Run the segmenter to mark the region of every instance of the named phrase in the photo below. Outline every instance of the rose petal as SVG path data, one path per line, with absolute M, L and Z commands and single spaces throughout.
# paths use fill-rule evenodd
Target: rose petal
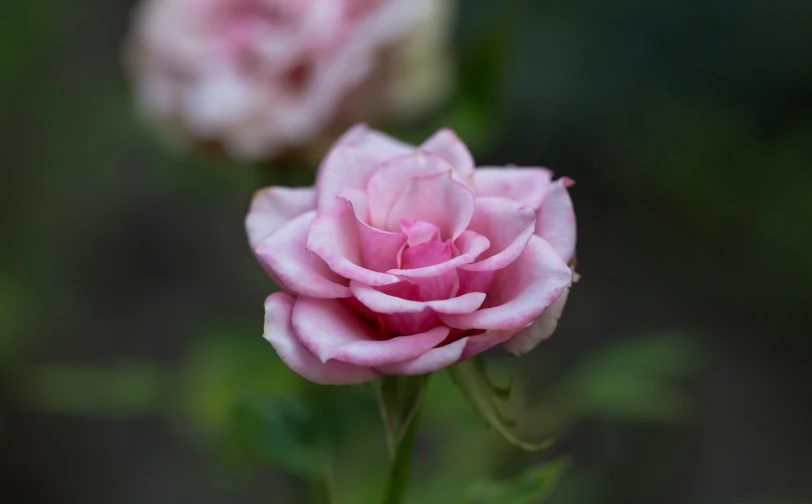
M 366 197 L 365 193 L 359 190 L 345 190 L 339 198 L 353 198 L 346 199 L 347 203 L 353 210 L 355 216 L 361 248 L 362 263 L 365 267 L 374 271 L 382 272 L 390 269 L 397 268 L 400 264 L 400 257 L 407 240 L 407 235 L 402 232 L 388 232 L 370 226 L 359 212 L 359 208 L 365 211 L 365 203 Z
M 384 229 L 396 229 L 387 227 L 389 223 L 396 222 L 389 218 L 391 211 L 413 179 L 444 173 L 453 173 L 453 167 L 442 158 L 434 154 L 418 151 L 409 154 L 392 158 L 382 163 L 369 180 L 367 187 L 369 198 L 368 207 L 372 226 Z M 407 219 L 416 219 L 416 217 L 406 216 Z
M 461 254 L 448 261 L 434 265 L 413 269 L 398 269 L 388 270 L 387 273 L 412 279 L 438 276 L 453 270 L 463 265 L 472 263 L 481 254 L 489 248 L 490 244 L 489 240 L 485 237 L 471 231 L 465 231 L 460 236 L 455 243 Z
M 498 272 L 488 294 L 486 307 L 470 314 L 448 315 L 440 315 L 441 320 L 449 326 L 460 329 L 510 329 L 523 328 L 540 315 L 544 309 L 557 299 L 563 290 L 572 281 L 572 272 L 548 243 L 538 236 L 532 236 L 521 256 L 506 268 Z
M 339 200 L 343 207 L 333 212 L 318 216 L 312 221 L 307 240 L 307 249 L 312 251 L 324 260 L 332 271 L 345 278 L 358 280 L 369 285 L 384 285 L 398 282 L 398 278 L 390 274 L 374 271 L 360 266 L 363 260 L 363 253 L 360 233 L 358 229 L 358 221 L 351 207 L 343 200 Z
M 549 338 L 555 330 L 566 303 L 570 289 L 569 285 L 558 298 L 549 306 L 544 311 L 536 320 L 514 337 L 503 344 L 505 350 L 517 356 L 520 356 L 530 351 L 541 342 Z
M 431 152 L 442 157 L 451 164 L 456 173 L 460 176 L 462 180 L 469 184 L 475 167 L 474 161 L 472 156 L 466 145 L 462 142 L 452 130 L 448 129 L 441 129 L 421 145 L 419 149 Z
M 451 240 L 444 242 L 435 241 L 422 243 L 413 247 L 407 248 L 402 255 L 401 267 L 406 270 L 432 266 L 449 261 L 453 256 Z M 452 269 L 440 275 L 409 280 L 419 285 L 419 300 L 426 301 L 445 299 L 451 297 L 457 286 L 457 277 L 456 270 Z
M 456 239 L 468 227 L 475 210 L 475 200 L 472 191 L 461 183 L 453 179 L 450 172 L 423 177 L 416 177 L 411 179 L 391 208 L 387 219 L 385 229 L 398 229 L 400 220 L 407 218 L 425 221 L 434 224 L 440 228 L 441 238 L 447 238 Z M 375 214 L 370 205 L 370 211 L 374 221 Z
M 534 210 L 538 210 L 541 206 L 551 182 L 552 172 L 545 168 L 487 168 L 477 168 L 474 173 L 474 186 L 476 195 L 480 197 L 496 196 L 510 199 L 522 204 L 531 206 Z
M 403 232 L 407 234 L 408 238 L 407 246 L 412 247 L 426 242 L 439 240 L 440 235 L 440 231 L 438 227 L 432 224 L 422 221 L 418 221 L 410 219 L 402 219 L 400 225 Z
M 245 223 L 250 245 L 253 247 L 292 219 L 315 208 L 315 190 L 311 187 L 303 188 L 269 187 L 255 192 Z
M 343 301 L 301 297 L 296 300 L 293 310 L 292 321 L 294 330 L 302 344 L 323 362 L 334 360 L 362 366 L 378 366 L 410 359 L 422 354 L 442 342 L 447 336 L 450 330 L 446 327 L 438 327 L 424 333 L 379 340 L 369 325 Z
M 501 197 L 477 197 L 476 202 L 476 210 L 468 229 L 485 236 L 490 240 L 491 247 L 481 260 L 471 264 L 462 266 L 462 269 L 473 271 L 482 271 L 503 269 L 518 258 L 524 249 L 535 229 L 536 215 L 531 207 Z
M 316 383 L 328 385 L 341 385 L 367 382 L 379 378 L 379 374 L 369 367 L 361 367 L 336 361 L 323 363 L 300 343 L 293 330 L 292 323 L 292 315 L 295 298 L 285 293 L 274 293 L 267 298 L 265 304 L 264 338 L 270 342 L 281 359 L 289 368 L 304 378 Z
M 570 178 L 562 177 L 551 184 L 538 215 L 536 234 L 548 241 L 565 262 L 570 263 L 574 254 L 576 242 L 576 220 L 572 202 L 567 189 L 574 183 Z
M 285 289 L 300 295 L 325 298 L 333 298 L 350 297 L 351 293 L 346 285 L 347 281 L 336 274 L 314 253 L 306 250 L 308 231 L 315 216 L 316 211 L 310 211 L 292 220 L 263 241 L 259 242 L 254 251 L 258 259 L 272 274 L 275 280 Z
M 341 207 L 334 199 L 346 188 L 365 188 L 370 177 L 381 162 L 413 151 L 414 147 L 394 139 L 382 133 L 371 130 L 365 125 L 361 124 L 352 128 L 338 140 L 327 155 L 319 168 L 316 185 L 317 197 L 317 206 L 320 214 L 329 212 Z
M 370 286 L 353 280 L 349 286 L 353 294 L 359 301 L 376 313 L 386 314 L 405 313 L 419 313 L 429 308 L 438 313 L 454 314 L 467 313 L 472 313 L 480 307 L 486 298 L 486 293 L 471 293 L 461 296 L 448 299 L 429 301 L 416 301 L 393 296 L 377 290 Z

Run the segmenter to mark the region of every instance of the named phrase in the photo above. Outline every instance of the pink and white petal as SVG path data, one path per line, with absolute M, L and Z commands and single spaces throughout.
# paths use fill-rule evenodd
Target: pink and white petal
M 417 358 L 376 368 L 379 373 L 386 375 L 417 375 L 426 374 L 443 369 L 487 350 L 507 340 L 517 333 L 515 329 L 505 331 L 490 331 L 477 335 L 464 337 L 449 344 L 431 349 Z
M 400 225 L 402 231 L 407 234 L 408 238 L 407 246 L 412 247 L 426 242 L 439 240 L 440 235 L 440 231 L 438 227 L 432 224 L 422 221 L 418 221 L 411 219 L 402 219 Z
M 570 178 L 562 177 L 551 184 L 539 213 L 535 233 L 549 242 L 564 261 L 570 263 L 574 255 L 576 243 L 576 220 L 572 202 L 567 189 L 575 183 Z
M 255 246 L 292 219 L 315 208 L 315 189 L 311 187 L 299 188 L 292 188 L 275 186 L 262 189 L 255 193 L 248 213 L 246 218 L 245 225 L 251 247 Z
M 420 147 L 421 150 L 426 150 L 442 157 L 451 164 L 455 171 L 466 183 L 470 185 L 472 175 L 475 167 L 474 160 L 468 148 L 457 136 L 452 130 L 447 128 L 440 130 L 427 140 Z
M 363 266 L 369 269 L 380 272 L 399 267 L 401 254 L 408 236 L 402 232 L 390 232 L 371 227 L 367 222 L 366 213 L 366 191 L 350 189 L 342 192 L 340 199 L 344 199 L 352 209 L 356 218 L 361 248 Z
M 353 280 L 350 284 L 350 288 L 355 298 L 374 312 L 384 314 L 411 313 L 419 313 L 429 308 L 438 313 L 454 314 L 467 313 L 472 313 L 480 307 L 486 298 L 486 293 L 471 293 L 454 298 L 431 301 L 415 301 L 394 296 L 380 291 L 368 285 Z
M 347 280 L 334 273 L 322 259 L 312 252 L 306 249 L 308 231 L 315 216 L 316 211 L 310 211 L 290 221 L 255 247 L 254 252 L 258 259 L 272 274 L 274 278 L 284 289 L 299 295 L 324 298 L 337 298 L 350 297 L 351 293 L 347 285 Z
M 534 320 L 551 304 L 557 299 L 572 279 L 572 272 L 549 244 L 540 237 L 532 236 L 521 256 L 506 268 L 497 273 L 483 308 L 471 314 L 439 315 L 442 321 L 453 328 L 464 329 L 514 329 L 523 328 Z
M 468 338 L 463 338 L 443 346 L 434 348 L 415 358 L 401 362 L 378 367 L 377 371 L 385 375 L 419 375 L 431 373 L 445 368 L 461 360 L 463 352 L 468 342 Z
M 371 285 L 384 285 L 398 282 L 398 278 L 390 274 L 373 271 L 362 266 L 363 256 L 360 233 L 358 229 L 358 221 L 351 207 L 343 200 L 338 200 L 343 204 L 341 208 L 333 212 L 318 216 L 312 221 L 307 239 L 307 249 L 315 253 L 329 266 L 332 271 L 345 278 L 358 280 Z
M 433 277 L 441 275 L 450 272 L 463 265 L 469 264 L 476 260 L 478 257 L 490 247 L 490 243 L 487 238 L 472 231 L 464 231 L 455 242 L 455 246 L 459 249 L 460 253 L 459 255 L 445 262 L 430 266 L 412 269 L 395 269 L 387 271 L 387 273 L 400 276 L 411 279 Z
M 470 230 L 485 236 L 490 240 L 491 246 L 484 258 L 474 263 L 462 266 L 462 269 L 473 271 L 499 270 L 504 268 L 520 256 L 533 233 L 536 226 L 536 216 L 534 210 L 529 206 L 501 197 L 477 197 L 476 202 L 476 210 L 469 226 Z
M 453 174 L 453 168 L 447 161 L 436 155 L 426 152 L 416 151 L 409 154 L 390 159 L 382 163 L 371 177 L 367 185 L 367 192 L 369 196 L 369 212 L 372 225 L 379 228 L 394 229 L 385 227 L 390 221 L 389 216 L 392 208 L 400 198 L 412 179 L 419 177 L 425 177 L 448 172 Z M 408 215 L 406 218 L 415 219 Z
M 514 337 L 503 344 L 505 350 L 517 356 L 520 356 L 530 351 L 534 348 L 541 342 L 549 338 L 555 330 L 567 301 L 568 296 L 570 289 L 569 285 L 560 296 L 549 306 L 544 311 L 538 318 L 522 331 Z
M 509 167 L 503 168 L 484 167 L 474 170 L 474 187 L 476 195 L 480 197 L 486 197 L 491 196 L 507 198 L 532 207 L 535 211 L 541 208 L 543 201 L 551 183 L 552 172 L 545 168 L 519 168 Z
M 399 229 L 400 220 L 407 218 L 424 221 L 438 226 L 441 233 L 441 239 L 446 238 L 456 239 L 467 229 L 475 211 L 475 199 L 472 191 L 466 186 L 453 178 L 451 172 L 447 172 L 428 176 L 412 178 L 392 206 L 388 214 L 385 229 Z M 371 215 L 374 221 L 375 215 L 370 206 Z
M 293 371 L 306 379 L 319 384 L 330 385 L 343 385 L 367 382 L 377 379 L 381 376 L 374 369 L 367 367 L 362 367 L 335 361 L 324 363 L 304 347 L 298 339 L 293 329 L 292 322 L 292 315 L 295 298 L 285 293 L 274 293 L 267 298 L 265 304 L 265 312 L 264 335 L 265 339 L 270 342 L 282 361 Z
M 437 313 L 427 307 L 423 312 L 413 313 L 378 314 L 386 327 L 393 333 L 400 335 L 407 335 L 425 332 L 431 329 L 442 325 Z
M 470 271 L 459 269 L 457 273 L 459 281 L 459 288 L 457 294 L 460 295 L 472 292 L 481 292 L 485 293 L 489 292 L 495 277 L 498 271 L 493 270 L 489 271 Z
M 335 199 L 345 188 L 365 188 L 371 176 L 379 164 L 391 158 L 414 152 L 414 147 L 399 141 L 382 133 L 369 129 L 366 125 L 360 124 L 347 131 L 334 145 L 320 166 L 316 184 L 318 213 L 327 213 L 340 207 Z
M 441 343 L 447 336 L 450 330 L 446 327 L 440 327 L 425 333 L 379 340 L 370 326 L 347 304 L 341 301 L 301 297 L 296 300 L 293 310 L 292 326 L 300 342 L 322 362 L 334 360 L 362 366 L 377 366 L 414 358 Z

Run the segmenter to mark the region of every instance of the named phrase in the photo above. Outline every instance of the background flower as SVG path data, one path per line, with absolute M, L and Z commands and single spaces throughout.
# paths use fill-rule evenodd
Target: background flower
M 285 292 L 271 295 L 266 302 L 265 336 L 292 370 L 315 382 L 337 384 L 370 381 L 384 374 L 428 374 L 502 343 L 515 354 L 525 353 L 553 332 L 573 276 L 569 265 L 575 249 L 575 219 L 567 188 L 572 182 L 566 178 L 553 181 L 551 172 L 543 168 L 476 168 L 466 146 L 449 130 L 441 130 L 417 148 L 357 125 L 341 138 L 321 164 L 315 188 L 270 187 L 257 193 L 245 224 L 255 255 Z
M 392 114 L 413 116 L 431 105 L 447 90 L 450 68 L 445 58 L 451 2 L 445 0 L 162 0 L 147 0 L 137 9 L 127 48 L 127 64 L 144 114 L 158 126 L 162 133 L 177 143 L 199 142 L 216 143 L 234 157 L 252 159 L 274 156 L 289 150 L 304 147 L 319 136 L 362 119 L 380 118 Z

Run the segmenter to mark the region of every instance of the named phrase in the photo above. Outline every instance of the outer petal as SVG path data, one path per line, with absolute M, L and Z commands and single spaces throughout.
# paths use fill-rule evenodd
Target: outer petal
M 491 243 L 491 247 L 488 252 L 488 256 L 478 262 L 463 266 L 463 269 L 471 271 L 483 271 L 503 269 L 518 258 L 522 253 L 535 228 L 536 216 L 532 208 L 508 199 L 497 197 L 484 197 L 476 199 L 476 211 L 470 225 L 470 230 L 488 237 Z
M 555 330 L 566 303 L 570 288 L 568 286 L 561 295 L 528 327 L 514 337 L 503 344 L 505 350 L 515 355 L 520 356 L 530 351 L 542 341 L 550 337 Z
M 521 256 L 509 266 L 498 273 L 489 292 L 486 307 L 470 314 L 456 315 L 440 315 L 441 319 L 451 327 L 462 329 L 516 329 L 523 328 L 534 320 L 551 304 L 559 297 L 563 290 L 572 281 L 572 272 L 548 243 L 539 237 L 533 235 Z
M 420 220 L 434 224 L 440 228 L 441 238 L 447 238 L 456 239 L 468 226 L 474 214 L 475 208 L 475 199 L 471 189 L 454 179 L 450 171 L 449 172 L 423 177 L 412 178 L 390 209 L 386 223 L 385 229 L 399 229 L 401 219 L 410 219 Z M 375 215 L 370 208 L 373 220 Z
M 467 147 L 456 135 L 451 129 L 441 129 L 421 145 L 420 149 L 428 151 L 441 156 L 449 162 L 460 177 L 469 184 L 475 167 L 473 158 Z
M 379 367 L 376 369 L 383 374 L 392 375 L 416 375 L 425 374 L 437 371 L 478 354 L 500 343 L 513 336 L 517 332 L 514 330 L 509 331 L 489 331 L 479 335 L 469 336 L 443 346 L 432 349 L 417 358 L 402 362 Z
M 397 269 L 389 270 L 387 273 L 408 278 L 422 278 L 438 276 L 451 271 L 463 265 L 472 263 L 481 254 L 489 248 L 490 244 L 489 240 L 485 237 L 471 231 L 464 231 L 455 243 L 460 252 L 457 256 L 450 260 L 439 264 L 412 269 Z
M 392 158 L 382 163 L 369 180 L 367 187 L 369 198 L 368 206 L 371 224 L 376 227 L 390 229 L 396 228 L 387 228 L 388 223 L 392 222 L 389 217 L 392 209 L 410 183 L 412 179 L 419 177 L 425 177 L 447 172 L 453 172 L 452 166 L 445 160 L 439 156 L 426 152 L 416 151 L 409 154 Z M 416 219 L 416 217 L 406 216 L 407 219 Z
M 452 314 L 471 313 L 478 309 L 486 299 L 486 294 L 478 292 L 443 300 L 425 301 L 417 301 L 405 299 L 387 294 L 362 283 L 354 281 L 350 285 L 353 295 L 363 304 L 374 312 L 384 314 L 407 313 L 419 313 L 429 308 L 438 313 Z
M 369 325 L 354 311 L 346 304 L 340 301 L 301 297 L 296 300 L 293 310 L 292 321 L 294 330 L 302 344 L 324 363 L 334 360 L 362 366 L 379 366 L 410 359 L 419 356 L 440 343 L 447 337 L 450 330 L 446 327 L 438 327 L 422 334 L 403 336 L 379 340 Z
M 317 206 L 320 214 L 340 208 L 335 199 L 345 187 L 363 189 L 379 164 L 385 160 L 412 152 L 414 147 L 394 139 L 382 133 L 371 130 L 365 125 L 361 124 L 352 128 L 339 139 L 325 158 L 319 169 L 316 186 L 317 196 Z
M 292 370 L 301 376 L 315 383 L 330 385 L 340 385 L 367 382 L 379 378 L 379 374 L 369 367 L 361 367 L 336 361 L 323 363 L 300 343 L 293 330 L 292 323 L 292 314 L 295 298 L 285 293 L 274 293 L 267 298 L 265 304 L 265 332 L 264 336 L 271 344 L 283 362 Z
M 315 189 L 311 187 L 301 188 L 275 187 L 269 187 L 255 192 L 245 223 L 250 245 L 254 246 L 280 228 L 287 222 L 294 218 L 315 208 Z
M 536 229 L 536 234 L 548 241 L 564 261 L 568 263 L 572 260 L 574 254 L 576 242 L 576 220 L 572 203 L 567 188 L 575 184 L 570 178 L 562 177 L 551 184 L 539 213 Z
M 351 293 L 346 285 L 347 281 L 336 274 L 314 253 L 306 250 L 308 231 L 315 216 L 316 211 L 310 211 L 294 219 L 257 245 L 254 251 L 259 260 L 267 267 L 281 286 L 286 289 L 300 295 L 325 298 L 351 297 Z
M 333 212 L 316 217 L 311 224 L 307 240 L 307 249 L 312 251 L 324 260 L 332 271 L 343 277 L 358 280 L 370 285 L 384 285 L 397 282 L 398 278 L 390 274 L 377 272 L 360 266 L 363 259 L 361 237 L 358 228 L 358 221 L 351 207 L 342 201 L 343 208 Z
M 540 209 L 545 196 L 551 184 L 552 172 L 545 168 L 477 168 L 474 173 L 474 188 L 477 196 L 493 196 L 502 197 L 516 201 L 522 204 L 531 206 L 535 210 Z

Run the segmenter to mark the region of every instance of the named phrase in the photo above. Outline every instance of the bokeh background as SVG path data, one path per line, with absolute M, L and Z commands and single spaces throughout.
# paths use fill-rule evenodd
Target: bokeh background
M 812 286 L 812 2 L 797 0 L 529 1 L 467 0 L 460 2 L 454 37 L 458 88 L 449 105 L 420 125 L 390 131 L 417 140 L 440 122 L 454 127 L 484 165 L 543 165 L 577 180 L 573 193 L 579 222 L 578 282 L 556 335 L 521 361 L 494 351 L 487 361 L 494 374 L 515 384 L 510 408 L 528 438 L 557 437 L 556 447 L 543 454 L 518 454 L 486 429 L 444 373 L 433 377 L 418 439 L 412 503 L 507 502 L 495 480 L 518 481 L 524 468 L 566 456 L 570 466 L 546 502 L 558 504 L 800 504 L 812 501 L 812 369 L 809 365 Z M 290 164 L 242 166 L 217 157 L 172 153 L 133 113 L 132 98 L 119 62 L 132 1 L 122 0 L 8 2 L 0 10 L 0 230 L 0 501 L 18 503 L 318 503 L 308 483 L 314 467 L 331 457 L 337 465 L 336 483 L 346 503 L 375 502 L 385 471 L 385 448 L 371 387 L 329 388 L 311 386 L 285 369 L 262 337 L 262 302 L 273 287 L 248 250 L 242 223 L 252 191 L 268 183 L 310 185 L 313 172 Z

